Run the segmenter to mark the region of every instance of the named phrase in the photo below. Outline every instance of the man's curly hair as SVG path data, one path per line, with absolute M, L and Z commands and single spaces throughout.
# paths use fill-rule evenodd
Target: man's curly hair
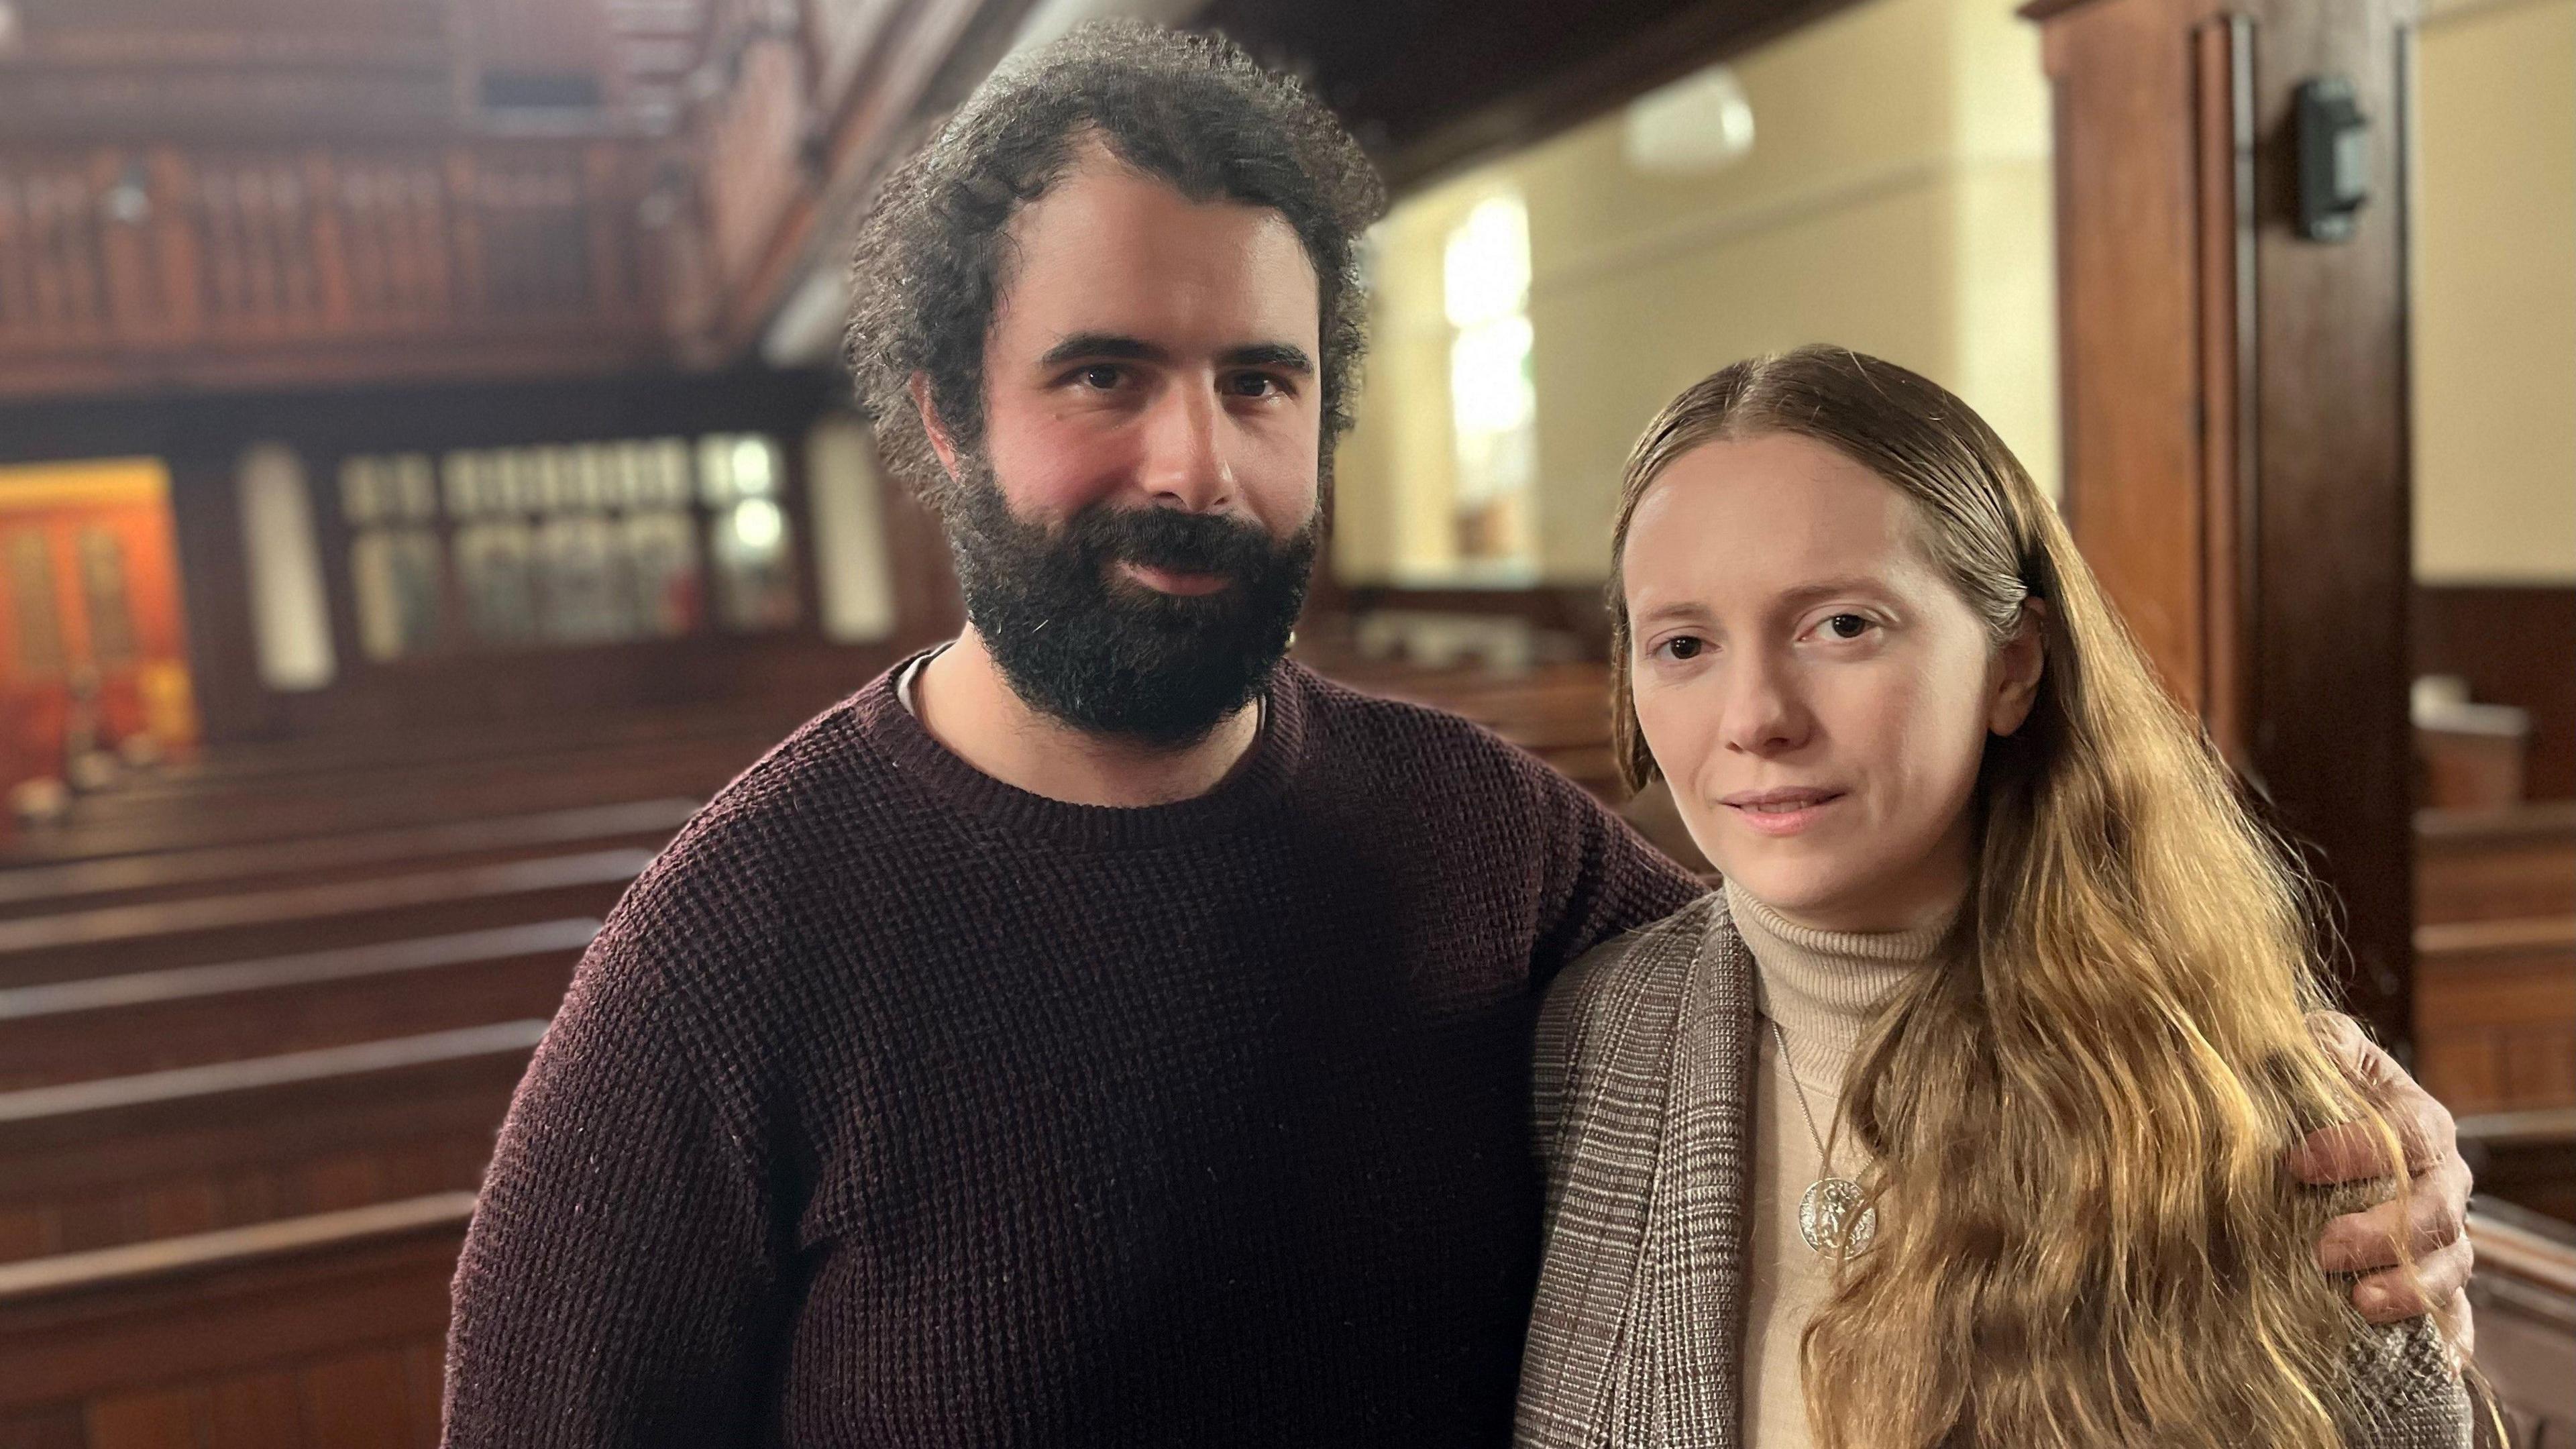
M 933 403 L 953 442 L 971 453 L 983 442 L 983 349 L 997 306 L 1011 279 L 1007 228 L 1019 209 L 1042 196 L 1072 168 L 1083 140 L 1095 138 L 1126 165 L 1166 182 L 1194 201 L 1228 200 L 1272 208 L 1290 222 L 1317 274 L 1320 297 L 1322 468 L 1329 475 L 1333 444 L 1350 425 L 1349 398 L 1366 339 L 1366 299 L 1359 273 L 1359 242 L 1385 208 L 1383 184 L 1349 132 L 1297 80 L 1265 70 L 1226 39 L 1111 19 L 1089 23 L 1009 64 L 981 85 L 927 145 L 888 177 L 857 238 L 845 357 L 886 466 L 938 500 L 946 480 L 907 388 L 916 373 L 926 376 Z

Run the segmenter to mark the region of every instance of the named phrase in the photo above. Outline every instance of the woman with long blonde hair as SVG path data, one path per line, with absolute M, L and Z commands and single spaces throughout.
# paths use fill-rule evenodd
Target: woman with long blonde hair
M 1631 785 L 1662 777 L 1723 889 L 1593 954 L 1554 985 L 1539 1028 L 1536 1116 L 1549 1176 L 1548 1235 L 1518 1414 L 1523 1446 L 1806 1444 L 1825 1446 L 2412 1446 L 2465 1443 L 2474 1420 L 2456 1349 L 2429 1318 L 2374 1328 L 2317 1262 L 2319 1229 L 2349 1202 L 2298 1182 L 2284 1158 L 2328 1124 L 2355 1124 L 2404 1182 L 2400 1143 L 2313 1036 L 2318 946 L 2301 877 L 2241 805 L 2194 722 L 2164 696 L 2050 507 L 2006 447 L 1963 402 L 1912 372 L 1837 348 L 1813 348 L 1733 365 L 1682 394 L 1630 456 L 1614 546 L 1614 738 Z

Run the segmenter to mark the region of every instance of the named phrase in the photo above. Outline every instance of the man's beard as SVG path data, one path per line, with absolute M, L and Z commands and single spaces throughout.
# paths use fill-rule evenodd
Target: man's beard
M 1284 654 L 1306 594 L 1321 532 L 1321 511 L 1289 539 L 1276 539 L 1249 520 L 1156 507 L 1089 506 L 1053 530 L 1012 515 L 990 464 L 978 459 L 941 503 L 967 616 L 1018 698 L 1032 708 L 1085 731 L 1175 747 L 1197 742 L 1262 691 Z M 1124 575 L 1120 563 L 1224 578 L 1227 586 L 1199 597 L 1161 594 Z

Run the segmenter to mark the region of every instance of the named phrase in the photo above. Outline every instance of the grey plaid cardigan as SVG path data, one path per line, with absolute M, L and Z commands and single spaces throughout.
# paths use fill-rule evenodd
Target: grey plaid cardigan
M 1668 918 L 1594 951 L 1554 985 L 1537 1027 L 1534 1092 L 1539 1147 L 1548 1174 L 1547 1237 L 1523 1370 L 1515 1443 L 1523 1449 L 1731 1449 L 1742 1441 L 1757 1052 L 1753 964 L 1718 892 Z M 2370 1406 L 2373 1430 L 2358 1441 L 2375 1449 L 2452 1449 L 2469 1441 L 2471 1405 L 2427 1319 L 2368 1341 L 2354 1364 L 2353 1402 Z

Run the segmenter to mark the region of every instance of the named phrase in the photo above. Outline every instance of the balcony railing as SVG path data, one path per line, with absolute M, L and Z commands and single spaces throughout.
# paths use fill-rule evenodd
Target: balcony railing
M 445 348 L 518 343 L 553 349 L 658 345 L 667 283 L 660 235 L 646 223 L 647 156 L 627 142 L 478 142 L 445 146 L 221 150 L 180 147 L 0 150 L 0 379 L 10 391 L 76 389 L 87 377 L 180 376 L 256 367 L 261 358 L 322 346 L 341 358 L 373 351 L 390 365 Z

